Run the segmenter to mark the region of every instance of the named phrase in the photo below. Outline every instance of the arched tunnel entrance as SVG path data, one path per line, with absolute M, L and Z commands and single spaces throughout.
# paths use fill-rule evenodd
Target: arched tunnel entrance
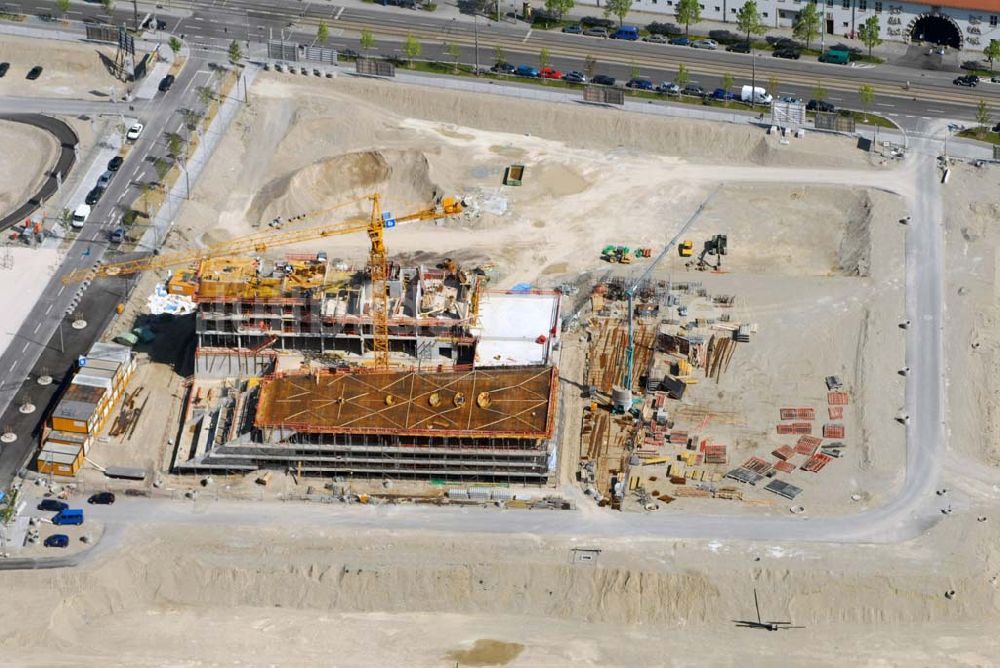
M 932 43 L 957 49 L 961 48 L 961 33 L 956 23 L 945 15 L 921 15 L 914 23 L 910 35 L 912 40 Z

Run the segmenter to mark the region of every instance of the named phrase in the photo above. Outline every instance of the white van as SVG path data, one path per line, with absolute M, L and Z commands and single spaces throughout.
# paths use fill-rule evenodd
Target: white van
M 753 103 L 758 104 L 770 104 L 772 101 L 772 95 L 767 93 L 765 89 L 761 87 L 755 87 L 747 85 L 742 86 L 740 100 L 749 104 L 751 101 L 751 94 L 753 94 Z
M 71 226 L 75 229 L 82 229 L 91 212 L 91 206 L 86 204 L 80 204 L 73 213 L 71 220 Z

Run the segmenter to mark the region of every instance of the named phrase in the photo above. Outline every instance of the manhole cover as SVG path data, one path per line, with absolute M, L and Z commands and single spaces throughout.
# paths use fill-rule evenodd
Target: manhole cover
M 53 380 L 51 376 L 44 375 L 37 378 L 37 383 L 42 386 L 47 386 L 51 384 Z
M 26 402 L 19 407 L 19 411 L 23 414 L 29 414 L 33 413 L 36 409 L 35 405 L 29 402 Z
M 71 325 L 73 329 L 80 330 L 84 329 L 88 323 L 84 319 L 78 319 L 73 321 L 72 325 Z
M 12 443 L 17 440 L 17 435 L 12 432 L 4 432 L 0 437 L 0 442 L 5 443 Z

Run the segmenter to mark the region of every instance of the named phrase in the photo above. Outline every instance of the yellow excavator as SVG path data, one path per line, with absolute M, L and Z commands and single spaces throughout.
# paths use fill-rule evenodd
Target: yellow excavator
M 95 268 L 78 269 L 63 276 L 61 282 L 68 284 L 101 277 L 126 275 L 196 263 L 207 259 L 251 253 L 261 253 L 271 248 L 338 235 L 367 231 L 371 243 L 368 267 L 372 282 L 373 297 L 372 308 L 374 350 L 375 354 L 374 367 L 389 368 L 388 331 L 387 252 L 384 240 L 384 231 L 401 223 L 444 218 L 460 214 L 465 208 L 464 201 L 453 197 L 444 197 L 430 207 L 400 216 L 395 216 L 382 210 L 380 193 L 373 193 L 366 196 L 371 202 L 371 214 L 367 221 L 357 220 L 324 224 L 296 229 L 281 229 L 248 235 L 209 245 L 204 248 L 146 256 L 135 259 L 99 265 Z M 343 205 L 320 211 L 324 212 Z

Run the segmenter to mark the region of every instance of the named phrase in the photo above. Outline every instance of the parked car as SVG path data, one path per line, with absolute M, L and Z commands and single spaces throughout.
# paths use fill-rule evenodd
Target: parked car
M 85 203 L 91 206 L 96 205 L 104 194 L 105 189 L 98 186 L 95 186 L 92 190 L 88 192 L 85 199 Z
M 55 525 L 82 525 L 84 521 L 83 509 L 70 509 L 61 510 L 57 515 L 52 518 L 52 523 Z
M 789 96 L 783 96 L 779 98 L 779 101 L 788 104 L 802 104 L 802 99 L 797 97 Z
M 698 97 L 705 97 L 706 91 L 700 86 L 693 84 L 688 84 L 681 90 L 681 94 L 684 95 Z
M 727 52 L 744 53 L 751 53 L 751 47 L 749 43 L 745 42 L 741 42 L 739 43 L 729 45 L 726 49 Z
M 515 75 L 525 77 L 533 78 L 537 78 L 541 75 L 539 69 L 531 66 L 523 65 L 519 65 L 515 71 Z
M 822 100 L 810 99 L 805 108 L 810 111 L 829 112 L 835 111 L 835 107 L 832 103 Z
M 611 35 L 611 39 L 620 39 L 630 41 L 637 41 L 639 38 L 638 27 L 632 26 L 622 25 L 616 32 Z
M 801 53 L 797 50 L 792 48 L 780 48 L 775 50 L 772 54 L 773 57 L 788 59 L 792 59 L 796 60 L 800 58 Z
M 719 44 L 715 40 L 709 39 L 700 39 L 702 40 L 697 40 L 691 43 L 691 46 L 694 48 L 714 50 L 718 49 Z
M 26 79 L 31 80 L 37 80 L 40 76 L 43 70 L 42 66 L 38 66 L 36 65 L 30 69 L 27 75 L 26 74 Z
M 997 124 L 993 126 L 992 131 L 996 133 L 1000 133 L 1000 123 L 997 123 Z
M 0 64 L 0 77 L 4 77 L 9 69 L 9 63 L 7 62 L 3 62 L 1 63 Z
M 818 61 L 832 64 L 848 64 L 850 61 L 850 52 L 843 49 L 830 49 L 819 56 Z
M 722 88 L 717 88 L 712 92 L 711 97 L 716 100 L 725 101 L 736 99 L 736 95 Z
M 650 91 L 654 90 L 654 86 L 651 80 L 644 78 L 632 78 L 626 83 L 626 87 L 638 90 L 648 90 Z
M 971 87 L 976 87 L 979 82 L 979 77 L 975 75 L 964 75 L 957 78 L 953 80 L 953 84 L 958 86 Z
M 43 511 L 50 511 L 59 512 L 68 508 L 70 506 L 66 503 L 55 499 L 44 499 L 38 504 L 37 509 Z
M 88 498 L 88 503 L 92 504 L 107 505 L 113 504 L 115 501 L 115 495 L 111 492 L 100 492 L 92 495 Z
M 175 80 L 175 75 L 168 74 L 162 78 L 159 84 L 158 88 L 160 92 L 165 92 L 169 91 Z
M 597 85 L 614 86 L 616 81 L 615 78 L 607 75 L 597 75 L 592 78 L 592 83 Z
M 98 187 L 106 189 L 109 185 L 115 173 L 111 171 L 105 171 L 99 178 L 97 182 Z
M 662 94 L 673 95 L 679 95 L 681 90 L 680 86 L 674 83 L 670 82 L 662 82 L 656 87 L 657 92 Z
M 741 89 L 739 100 L 746 103 L 763 104 L 770 104 L 772 101 L 772 95 L 767 92 L 763 87 L 755 87 L 748 85 L 744 85 Z
M 69 537 L 64 534 L 53 534 L 45 539 L 43 543 L 44 547 L 63 548 L 69 547 Z
M 993 83 L 1000 83 L 1000 75 L 994 75 L 996 76 L 992 76 L 990 81 Z
M 500 74 L 513 74 L 517 68 L 511 64 L 506 62 L 498 62 L 490 69 L 494 72 Z
M 539 70 L 539 75 L 541 78 L 552 79 L 563 79 L 563 73 L 556 69 L 549 67 L 544 67 Z
M 74 211 L 71 218 L 71 226 L 75 229 L 82 229 L 88 218 L 92 210 L 90 205 L 86 204 L 80 204 Z
M 608 38 L 609 34 L 607 28 L 593 27 L 587 29 L 583 31 L 583 35 L 587 36 L 604 38 Z
M 144 128 L 143 123 L 136 122 L 128 130 L 126 135 L 126 139 L 133 142 L 137 140 L 140 136 Z
M 691 44 L 691 40 L 687 37 L 681 36 L 683 37 L 679 37 L 673 38 L 669 40 L 669 44 L 676 45 L 684 46 L 688 46 Z
M 650 43 L 662 44 L 666 44 L 670 41 L 665 36 L 656 34 L 643 37 L 642 41 Z
M 109 234 L 109 239 L 112 244 L 120 244 L 124 241 L 125 235 L 125 231 L 124 227 L 118 226 Z
M 123 163 L 123 158 L 120 156 L 115 156 L 109 161 L 107 167 L 107 171 L 114 172 L 118 171 Z
M 569 83 L 583 84 L 587 81 L 586 77 L 583 73 L 576 71 L 570 71 L 563 76 L 563 80 Z
M 562 27 L 562 33 L 573 34 L 580 34 L 584 31 L 581 26 L 577 24 L 573 24 Z

